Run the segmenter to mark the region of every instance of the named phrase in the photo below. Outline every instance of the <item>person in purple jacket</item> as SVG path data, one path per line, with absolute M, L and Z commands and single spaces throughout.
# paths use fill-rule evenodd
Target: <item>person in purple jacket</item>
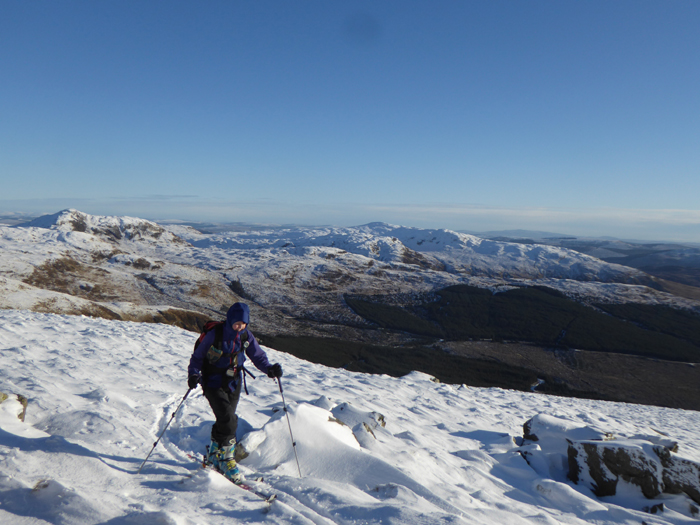
M 241 482 L 243 478 L 239 471 L 235 458 L 236 433 L 238 420 L 236 410 L 246 373 L 250 374 L 243 366 L 247 356 L 260 371 L 267 374 L 271 378 L 281 378 L 283 369 L 279 363 L 270 364 L 266 354 L 248 328 L 250 313 L 248 305 L 241 303 L 234 303 L 228 311 L 226 322 L 207 332 L 192 354 L 188 369 L 188 385 L 191 390 L 200 383 L 216 419 L 212 429 L 207 461 L 223 472 L 225 476 L 235 482 Z

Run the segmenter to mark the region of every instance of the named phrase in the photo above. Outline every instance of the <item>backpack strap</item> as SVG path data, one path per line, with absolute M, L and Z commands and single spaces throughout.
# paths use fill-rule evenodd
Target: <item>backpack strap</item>
M 249 345 L 249 334 L 247 329 L 239 333 L 240 344 L 239 349 L 236 353 L 232 353 L 232 361 L 235 357 L 237 364 L 232 368 L 216 368 L 205 359 L 204 365 L 202 373 L 204 381 L 213 375 L 222 375 L 222 382 L 230 378 L 234 380 L 240 374 L 242 377 L 243 385 L 246 395 L 249 395 L 246 380 L 246 374 L 255 379 L 254 375 L 244 367 L 238 356 L 246 351 Z M 208 329 L 216 329 L 215 342 L 211 345 L 220 348 L 223 342 L 223 330 L 224 322 L 220 322 L 216 323 L 212 322 L 212 326 Z M 226 374 L 230 369 L 235 371 L 233 377 Z M 204 338 L 204 333 L 200 338 Z M 211 323 L 207 323 L 205 327 Z
M 214 346 L 220 347 L 223 339 L 223 329 L 224 321 L 208 321 L 204 325 L 200 334 L 194 346 L 195 351 L 208 332 L 214 329 L 216 330 L 215 337 Z
M 248 369 L 243 366 L 241 366 L 243 384 L 246 395 L 250 395 L 249 394 L 247 387 L 246 378 L 246 374 L 251 376 L 253 379 L 257 379 L 256 378 Z
M 210 353 L 221 355 L 221 349 L 223 341 L 224 321 L 209 321 L 204 325 L 203 330 L 198 340 L 195 344 L 195 351 L 208 332 L 215 329 L 215 334 L 214 341 L 208 353 Z M 203 365 L 201 372 L 202 372 L 203 384 L 206 384 L 207 379 L 213 374 L 218 373 L 213 365 L 213 361 L 209 360 L 209 355 L 205 355 Z M 216 360 L 216 356 L 213 357 L 214 361 Z
M 244 353 L 249 345 L 248 339 L 249 337 L 247 328 L 240 333 L 240 348 L 238 353 Z M 255 379 L 255 376 L 251 373 L 241 364 L 236 367 L 240 369 L 240 371 L 243 381 L 243 385 L 246 395 L 250 395 L 247 388 L 246 373 Z

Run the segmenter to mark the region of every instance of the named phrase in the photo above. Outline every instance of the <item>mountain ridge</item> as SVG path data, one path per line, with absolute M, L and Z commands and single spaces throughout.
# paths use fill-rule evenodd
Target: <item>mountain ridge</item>
M 223 304 L 243 295 L 264 310 L 280 310 L 274 317 L 296 317 L 324 323 L 364 324 L 342 301 L 343 294 L 406 294 L 431 292 L 452 285 L 463 284 L 496 290 L 510 287 L 543 285 L 552 287 L 581 302 L 631 302 L 667 304 L 681 308 L 699 309 L 700 303 L 659 291 L 653 279 L 640 270 L 610 263 L 565 248 L 491 241 L 449 230 L 412 228 L 376 222 L 356 227 L 298 228 L 203 234 L 188 226 L 159 224 L 138 218 L 96 216 L 69 209 L 12 227 L 1 227 L 0 275 L 9 280 L 61 293 L 71 289 L 70 297 L 96 300 L 98 294 L 85 292 L 101 287 L 106 308 L 113 308 L 115 301 L 154 307 L 177 307 L 206 313 L 221 309 Z M 52 286 L 51 279 L 62 267 L 75 269 L 62 275 L 63 282 L 72 279 L 74 286 Z M 214 291 L 215 305 L 208 303 L 206 293 Z M 122 283 L 119 290 L 109 290 L 111 282 Z M 12 307 L 12 301 L 6 298 L 2 307 Z

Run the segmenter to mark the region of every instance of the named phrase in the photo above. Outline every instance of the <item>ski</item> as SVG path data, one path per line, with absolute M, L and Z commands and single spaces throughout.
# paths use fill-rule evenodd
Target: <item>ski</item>
M 262 499 L 270 506 L 277 498 L 277 494 L 267 494 L 244 482 L 245 481 L 236 482 L 225 477 L 221 471 L 211 464 L 206 462 L 206 455 L 203 455 L 201 459 L 188 453 L 188 457 L 198 462 L 203 469 L 210 470 L 219 474 L 234 485 L 249 492 Z M 264 478 L 260 477 L 253 480 L 256 482 L 262 482 Z

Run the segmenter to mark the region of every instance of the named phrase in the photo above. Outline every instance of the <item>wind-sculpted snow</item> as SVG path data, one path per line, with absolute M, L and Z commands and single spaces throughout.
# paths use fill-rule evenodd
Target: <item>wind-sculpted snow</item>
M 216 473 L 202 470 L 188 455 L 200 453 L 208 442 L 212 415 L 200 391 L 192 392 L 176 415 L 140 475 L 136 472 L 186 392 L 186 368 L 195 335 L 173 327 L 19 311 L 0 311 L 0 391 L 29 398 L 25 423 L 16 418 L 21 406 L 10 397 L 0 405 L 0 524 L 95 524 L 172 523 L 177 525 L 244 523 L 309 524 L 383 524 L 410 525 L 443 523 L 484 524 L 681 524 L 698 522 L 685 495 L 664 495 L 648 501 L 636 487 L 626 486 L 615 496 L 598 500 L 588 488 L 568 482 L 564 470 L 542 475 L 526 464 L 515 441 L 522 436 L 522 424 L 536 414 L 545 414 L 581 425 L 605 428 L 621 438 L 666 431 L 679 445 L 679 455 L 700 461 L 700 417 L 697 412 L 530 394 L 493 388 L 471 388 L 437 384 L 424 374 L 414 373 L 402 378 L 354 373 L 312 364 L 268 348 L 268 355 L 284 367 L 283 385 L 302 475 L 300 479 L 278 385 L 262 374 L 248 384 L 251 394 L 241 398 L 239 436 L 251 454 L 240 463 L 248 478 L 261 475 L 266 479 L 258 488 L 278 495 L 270 509 L 261 499 L 236 487 Z M 664 503 L 664 512 L 652 516 L 641 509 Z

